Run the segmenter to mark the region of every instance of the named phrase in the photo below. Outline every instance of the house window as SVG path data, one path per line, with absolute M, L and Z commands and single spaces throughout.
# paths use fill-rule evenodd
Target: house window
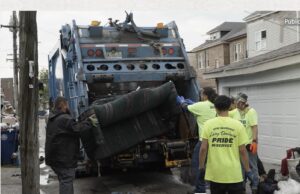
M 256 51 L 265 50 L 267 45 L 266 46 L 267 35 L 266 30 L 263 30 L 255 32 L 255 45 Z
M 199 69 L 203 69 L 204 68 L 203 57 L 203 56 L 200 52 L 198 55 L 198 67 Z
M 205 52 L 205 68 L 209 67 L 210 66 L 209 61 L 209 52 L 207 49 Z
M 236 43 L 238 44 L 234 44 L 234 61 L 239 61 L 240 59 L 241 51 L 242 53 L 241 47 L 241 43 Z
M 242 58 L 248 58 L 248 55 L 247 46 L 246 42 L 243 43 L 244 47 L 244 57 Z
M 240 56 L 242 51 L 241 50 L 241 44 L 239 43 L 237 43 L 233 45 L 233 47 L 234 53 L 233 51 L 234 55 L 234 60 L 235 62 L 240 60 Z
M 218 32 L 210 34 L 210 39 L 213 40 L 219 39 L 221 36 L 220 32 Z
M 215 61 L 215 67 L 218 68 L 219 68 L 219 60 L 217 58 Z

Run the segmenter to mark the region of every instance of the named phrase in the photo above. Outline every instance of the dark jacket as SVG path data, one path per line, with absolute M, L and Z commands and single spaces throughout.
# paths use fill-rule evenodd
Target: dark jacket
M 53 112 L 55 113 L 50 113 L 49 118 L 46 129 L 45 157 L 46 164 L 52 167 L 65 168 L 76 168 L 79 155 L 79 148 L 80 144 L 79 139 L 79 132 L 80 128 L 84 125 L 92 125 L 88 122 L 78 123 L 72 118 L 70 114 L 61 112 Z

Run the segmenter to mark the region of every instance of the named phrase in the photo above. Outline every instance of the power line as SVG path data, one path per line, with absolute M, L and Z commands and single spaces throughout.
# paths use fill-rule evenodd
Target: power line
M 13 86 L 14 107 L 17 113 L 18 113 L 18 92 L 19 94 L 18 87 L 19 83 L 18 72 L 18 67 L 17 50 L 18 50 L 17 43 L 17 32 L 19 28 L 19 25 L 17 20 L 16 11 L 13 11 L 12 14 L 12 19 L 9 23 L 9 25 L 1 25 L 1 29 L 2 27 L 7 28 L 9 28 L 13 35 L 13 60 L 12 58 L 13 64 L 13 82 L 14 88 Z M 10 60 L 12 59 L 6 59 L 6 61 Z

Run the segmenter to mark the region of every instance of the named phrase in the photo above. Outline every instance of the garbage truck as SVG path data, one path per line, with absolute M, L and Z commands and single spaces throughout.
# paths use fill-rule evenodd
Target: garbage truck
M 105 140 L 101 143 L 91 145 L 89 138 L 94 139 L 95 134 L 83 135 L 82 140 L 83 153 L 87 153 L 79 162 L 84 169 L 90 166 L 91 161 L 97 161 L 103 172 L 108 169 L 117 168 L 123 169 L 153 166 L 168 168 L 189 165 L 191 160 L 192 150 L 197 137 L 197 127 L 195 119 L 173 101 L 177 94 L 190 99 L 195 102 L 199 100 L 200 86 L 197 81 L 195 72 L 189 62 L 183 41 L 179 34 L 175 21 L 166 24 L 160 23 L 153 27 L 140 27 L 133 21 L 133 13 L 126 13 L 126 18 L 124 22 L 120 22 L 111 18 L 108 19 L 108 25 L 102 26 L 100 21 L 92 21 L 90 25 L 77 25 L 74 19 L 71 25 L 67 24 L 62 26 L 58 43 L 48 55 L 49 67 L 49 80 L 50 104 L 52 104 L 57 96 L 63 96 L 68 100 L 72 116 L 79 121 L 85 119 L 95 113 L 99 113 L 101 135 Z M 176 108 L 175 114 L 165 118 L 172 108 Z M 137 113 L 131 113 L 131 109 L 139 109 Z M 110 111 L 114 105 L 118 111 Z M 149 106 L 150 112 L 144 108 Z M 123 101 L 127 106 L 120 105 Z M 112 116 L 116 112 L 120 115 Z M 98 107 L 96 110 L 90 107 Z M 112 122 L 108 123 L 110 118 Z

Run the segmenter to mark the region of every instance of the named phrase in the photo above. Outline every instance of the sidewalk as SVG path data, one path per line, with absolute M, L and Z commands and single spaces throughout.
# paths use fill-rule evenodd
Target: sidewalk
M 13 194 L 18 194 L 22 193 L 21 176 L 21 172 L 20 168 L 15 167 L 11 166 L 12 167 L 5 166 L 1 166 L 1 193 L 6 194 L 6 193 Z

